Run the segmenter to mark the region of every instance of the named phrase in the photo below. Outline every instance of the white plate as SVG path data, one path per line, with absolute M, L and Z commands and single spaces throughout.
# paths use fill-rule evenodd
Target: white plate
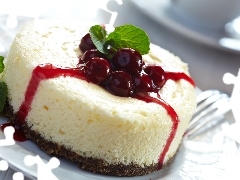
M 170 9 L 171 4 L 171 0 L 131 0 L 132 3 L 144 13 L 153 19 L 157 22 L 187 37 L 204 44 L 218 48 L 239 53 L 240 53 L 240 39 L 236 39 L 232 38 L 223 30 L 206 30 L 188 23 L 186 21 L 176 14 L 172 7 Z
M 172 163 L 171 163 L 164 169 L 148 175 L 139 177 L 116 177 L 100 175 L 78 169 L 76 164 L 62 158 L 58 158 L 60 161 L 60 166 L 52 171 L 55 176 L 60 180 L 77 180 L 81 179 L 88 180 L 127 180 L 170 180 L 193 179 L 203 179 L 201 180 L 215 179 L 219 177 L 227 178 L 233 175 L 238 177 L 240 180 L 239 174 L 233 174 L 238 172 L 237 169 L 240 165 L 240 153 L 234 141 L 225 137 L 222 132 L 222 126 L 229 126 L 227 122 L 212 129 L 203 135 L 191 140 L 184 140 L 177 153 Z M 27 141 L 10 146 L 4 146 L 0 148 L 0 158 L 7 160 L 16 171 L 20 170 L 28 177 L 36 179 L 38 170 L 36 165 L 32 166 L 26 166 L 24 162 L 24 158 L 29 155 L 35 156 L 38 155 L 47 163 L 51 157 L 39 149 L 31 140 Z M 6 119 L 0 117 L 0 124 L 6 123 Z M 0 139 L 5 139 L 3 134 L 0 130 Z

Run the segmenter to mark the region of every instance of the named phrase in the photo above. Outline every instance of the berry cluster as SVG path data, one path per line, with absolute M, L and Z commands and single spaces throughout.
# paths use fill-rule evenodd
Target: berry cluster
M 119 49 L 117 52 L 115 52 L 111 58 L 108 58 L 107 55 L 103 54 L 97 50 L 91 39 L 89 32 L 81 40 L 79 47 L 83 54 L 79 59 L 79 62 L 78 66 L 82 68 L 85 74 L 88 81 L 99 85 L 105 88 L 110 92 L 115 95 L 126 97 L 130 96 L 135 93 L 142 92 L 156 92 L 163 86 L 166 81 L 165 72 L 160 66 L 156 65 L 146 65 L 142 59 L 142 57 L 140 53 L 134 49 L 128 48 Z

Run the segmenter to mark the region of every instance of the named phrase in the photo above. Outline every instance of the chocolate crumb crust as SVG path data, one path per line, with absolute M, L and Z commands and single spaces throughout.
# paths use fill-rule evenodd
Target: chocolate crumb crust
M 142 167 L 136 164 L 132 163 L 128 165 L 122 164 L 123 163 L 114 164 L 110 164 L 105 161 L 102 159 L 95 158 L 91 157 L 85 157 L 78 154 L 67 148 L 63 145 L 58 144 L 45 139 L 41 136 L 41 134 L 33 130 L 25 123 L 22 127 L 24 133 L 26 137 L 30 139 L 37 144 L 38 147 L 47 153 L 53 155 L 61 156 L 64 157 L 69 160 L 77 163 L 79 168 L 85 170 L 90 171 L 94 173 L 107 175 L 127 177 L 140 176 L 148 174 L 154 172 L 158 170 L 158 164 L 153 164 L 149 166 Z M 8 117 L 10 122 L 16 122 L 17 119 L 16 114 L 13 113 L 13 109 L 12 106 L 7 103 L 6 104 L 3 113 L 4 116 Z M 173 159 L 172 157 L 171 160 Z M 166 163 L 167 164 L 170 162 Z

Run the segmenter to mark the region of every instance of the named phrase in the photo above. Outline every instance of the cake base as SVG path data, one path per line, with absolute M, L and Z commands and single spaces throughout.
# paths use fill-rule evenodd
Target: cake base
M 110 164 L 105 161 L 101 159 L 90 157 L 84 157 L 72 151 L 64 146 L 50 141 L 43 138 L 40 133 L 33 130 L 26 123 L 22 125 L 22 130 L 24 134 L 27 138 L 32 140 L 38 147 L 48 154 L 53 155 L 65 157 L 65 158 L 77 163 L 79 168 L 85 170 L 89 171 L 94 173 L 107 175 L 127 177 L 140 176 L 148 174 L 154 172 L 158 170 L 158 164 L 153 164 L 149 166 L 142 167 L 136 164 L 132 163 L 128 165 L 122 164 L 123 163 L 114 164 Z M 3 113 L 4 116 L 8 117 L 9 122 L 13 122 L 11 123 L 17 122 L 17 118 L 16 114 L 13 113 L 13 108 L 7 102 L 6 104 Z M 171 160 L 173 159 L 172 157 Z

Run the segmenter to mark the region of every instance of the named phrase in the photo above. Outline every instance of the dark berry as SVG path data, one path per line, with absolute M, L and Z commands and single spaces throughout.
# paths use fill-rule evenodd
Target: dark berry
M 163 69 L 159 66 L 155 65 L 150 66 L 152 65 L 148 66 L 147 65 L 144 69 L 144 72 L 148 74 L 149 76 L 153 81 L 155 85 L 156 86 L 158 87 L 156 88 L 162 88 L 162 87 L 165 83 L 166 82 L 165 73 Z
M 92 58 L 87 62 L 85 68 L 84 66 L 86 77 L 87 75 L 87 80 L 96 84 L 100 84 L 104 82 L 107 79 L 111 72 L 110 65 L 110 63 L 106 60 L 102 58 L 97 57 L 93 57 L 95 58 Z
M 121 49 L 116 52 L 111 60 L 111 64 L 114 69 L 117 70 L 123 70 L 131 74 L 134 74 L 140 72 L 142 68 L 143 63 L 141 54 L 137 51 L 133 49 L 129 48 L 124 48 L 122 49 Z
M 96 49 L 95 45 L 93 43 L 89 33 L 87 33 L 81 40 L 80 44 L 79 45 L 80 51 L 81 49 L 83 53 L 84 52 L 91 49 Z
M 105 58 L 107 57 L 96 49 L 91 49 L 86 51 L 85 51 L 81 57 L 79 58 L 79 62 L 80 64 L 87 63 L 91 58 L 96 57 L 107 59 Z
M 133 80 L 135 88 L 135 92 L 150 92 L 154 91 L 154 86 L 152 81 L 148 75 L 144 73 L 139 73 L 141 74 L 136 74 L 133 78 Z
M 121 71 L 113 71 L 109 78 L 109 83 L 107 84 L 107 88 L 111 93 L 115 95 L 120 96 L 126 97 L 131 95 L 133 92 L 133 85 L 132 78 L 127 72 Z

